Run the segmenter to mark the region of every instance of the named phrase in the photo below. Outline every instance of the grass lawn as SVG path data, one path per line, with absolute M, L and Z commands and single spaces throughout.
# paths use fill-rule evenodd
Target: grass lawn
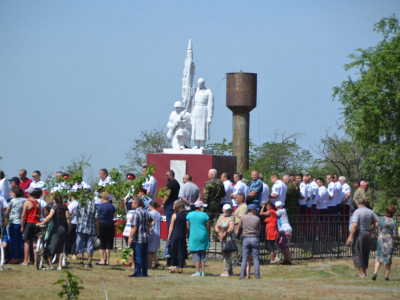
M 240 267 L 234 267 L 234 276 L 227 278 L 220 277 L 222 270 L 222 261 L 210 260 L 206 263 L 206 277 L 191 277 L 190 274 L 194 273 L 194 266 L 191 260 L 187 261 L 188 265 L 182 274 L 169 274 L 167 269 L 149 270 L 149 278 L 129 278 L 128 275 L 133 273 L 131 267 L 123 267 L 113 263 L 109 266 L 96 266 L 92 269 L 79 266 L 77 261 L 71 261 L 69 269 L 73 274 L 82 278 L 84 289 L 81 293 L 80 299 L 105 299 L 106 292 L 109 299 L 137 299 L 148 298 L 165 299 L 169 298 L 182 299 L 218 298 L 231 299 L 247 298 L 309 299 L 400 299 L 400 257 L 395 257 L 389 282 L 384 281 L 384 268 L 381 267 L 376 283 L 371 280 L 372 273 L 373 259 L 370 260 L 370 267 L 367 278 L 363 279 L 353 277 L 357 273 L 353 267 L 351 259 L 310 261 L 295 261 L 294 266 L 274 265 L 261 265 L 261 279 L 238 280 Z M 18 265 L 5 265 L 5 270 L 0 273 L 0 299 L 58 299 L 57 294 L 60 290 L 60 286 L 52 284 L 59 278 L 60 271 L 37 271 L 33 265 L 25 267 Z M 111 262 L 115 262 L 120 257 L 119 253 L 113 251 Z M 96 251 L 94 263 L 99 260 Z M 166 261 L 161 261 L 163 267 Z

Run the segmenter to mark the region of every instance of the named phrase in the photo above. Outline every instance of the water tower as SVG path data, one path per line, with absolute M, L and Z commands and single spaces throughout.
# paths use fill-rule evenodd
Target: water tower
M 238 73 L 227 73 L 226 76 L 227 81 L 226 96 L 226 105 L 233 113 L 233 156 L 237 156 L 237 171 L 241 173 L 249 169 L 249 127 L 250 119 L 249 121 L 250 111 L 256 107 L 257 101 L 257 73 L 252 73 L 240 72 Z

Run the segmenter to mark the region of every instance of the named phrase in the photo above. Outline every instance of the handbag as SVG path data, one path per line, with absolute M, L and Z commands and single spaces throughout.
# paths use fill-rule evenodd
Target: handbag
M 222 252 L 233 252 L 238 251 L 238 249 L 235 240 L 230 236 L 227 237 L 221 242 Z

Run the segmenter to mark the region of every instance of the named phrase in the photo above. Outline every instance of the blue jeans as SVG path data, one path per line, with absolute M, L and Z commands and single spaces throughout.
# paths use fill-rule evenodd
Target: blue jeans
M 260 276 L 260 266 L 259 257 L 260 243 L 260 239 L 257 237 L 243 237 L 242 248 L 242 258 L 241 269 L 240 278 L 244 278 L 246 271 L 247 261 L 251 253 L 253 257 L 254 267 L 254 272 L 256 277 L 259 278 Z
M 147 256 L 148 250 L 148 243 L 133 243 L 134 254 L 135 270 L 135 274 L 138 276 L 148 276 L 148 260 Z
M 24 245 L 22 237 L 22 233 L 20 231 L 21 225 L 19 224 L 10 224 L 9 230 L 11 247 L 12 257 L 14 259 L 20 258 L 24 258 Z

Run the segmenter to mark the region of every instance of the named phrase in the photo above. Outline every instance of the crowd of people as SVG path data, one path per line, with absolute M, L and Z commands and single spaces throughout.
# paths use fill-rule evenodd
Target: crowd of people
M 233 276 L 233 266 L 240 265 L 240 278 L 250 278 L 251 268 L 253 264 L 255 277 L 260 279 L 260 265 L 259 254 L 263 239 L 270 254 L 270 263 L 278 263 L 281 259 L 276 250 L 276 245 L 281 250 L 282 264 L 292 264 L 289 246 L 293 232 L 289 220 L 294 215 L 301 226 L 300 234 L 304 234 L 307 239 L 336 238 L 348 236 L 347 243 L 352 244 L 354 264 L 359 271 L 358 276 L 365 277 L 368 265 L 371 230 L 379 229 L 377 257 L 373 279 L 377 278 L 378 269 L 382 263 L 386 263 L 386 277 L 388 281 L 395 238 L 398 234 L 394 207 L 388 207 L 386 215 L 379 220 L 373 211 L 374 197 L 367 181 L 353 181 L 354 193 L 349 185 L 346 178 L 337 174 L 327 174 L 326 179 L 314 177 L 310 174 L 288 174 L 281 178 L 277 173 L 271 176 L 271 189 L 257 170 L 251 171 L 251 180 L 246 181 L 240 173 L 233 174 L 231 183 L 230 174 L 223 172 L 218 179 L 217 170 L 210 169 L 202 191 L 193 183 L 191 174 L 185 174 L 180 185 L 173 170 L 168 170 L 165 175 L 167 180 L 166 191 L 160 202 L 168 226 L 167 245 L 164 252 L 169 272 L 182 273 L 190 251 L 197 270 L 192 276 L 204 276 L 207 253 L 211 241 L 220 242 L 223 261 L 222 277 Z M 37 260 L 35 250 L 37 228 L 49 224 L 49 237 L 47 243 L 48 270 L 54 269 L 53 258 L 56 254 L 58 259 L 57 269 L 62 269 L 67 259 L 79 257 L 80 263 L 84 267 L 84 251 L 88 253 L 87 266 L 92 269 L 93 252 L 98 246 L 100 259 L 97 265 L 106 266 L 110 264 L 110 252 L 113 248 L 114 241 L 116 210 L 113 195 L 103 190 L 106 185 L 115 184 L 106 169 L 99 170 L 99 181 L 91 199 L 83 204 L 78 202 L 75 192 L 81 189 L 90 190 L 91 186 L 80 180 L 71 187 L 66 187 L 64 180 L 57 180 L 56 185 L 49 187 L 42 181 L 40 171 L 34 171 L 31 179 L 27 178 L 27 170 L 21 169 L 18 176 L 7 180 L 0 170 L 0 209 L 8 221 L 8 226 L 4 226 L 4 244 L 9 251 L 9 262 L 25 266 Z M 135 271 L 130 277 L 148 277 L 148 268 L 159 268 L 158 253 L 160 246 L 161 222 L 162 218 L 156 197 L 157 181 L 153 176 L 149 175 L 142 187 L 134 193 L 130 189 L 123 200 L 126 211 L 126 223 L 123 232 L 127 246 L 132 248 L 131 264 Z M 69 197 L 62 197 L 58 190 L 70 188 Z M 126 180 L 131 182 L 135 180 L 135 174 L 127 173 Z M 55 178 L 69 178 L 68 174 L 57 172 Z M 261 225 L 265 223 L 265 236 L 261 236 Z M 147 166 L 143 166 L 142 175 L 146 174 Z M 322 228 L 324 223 L 336 225 Z

